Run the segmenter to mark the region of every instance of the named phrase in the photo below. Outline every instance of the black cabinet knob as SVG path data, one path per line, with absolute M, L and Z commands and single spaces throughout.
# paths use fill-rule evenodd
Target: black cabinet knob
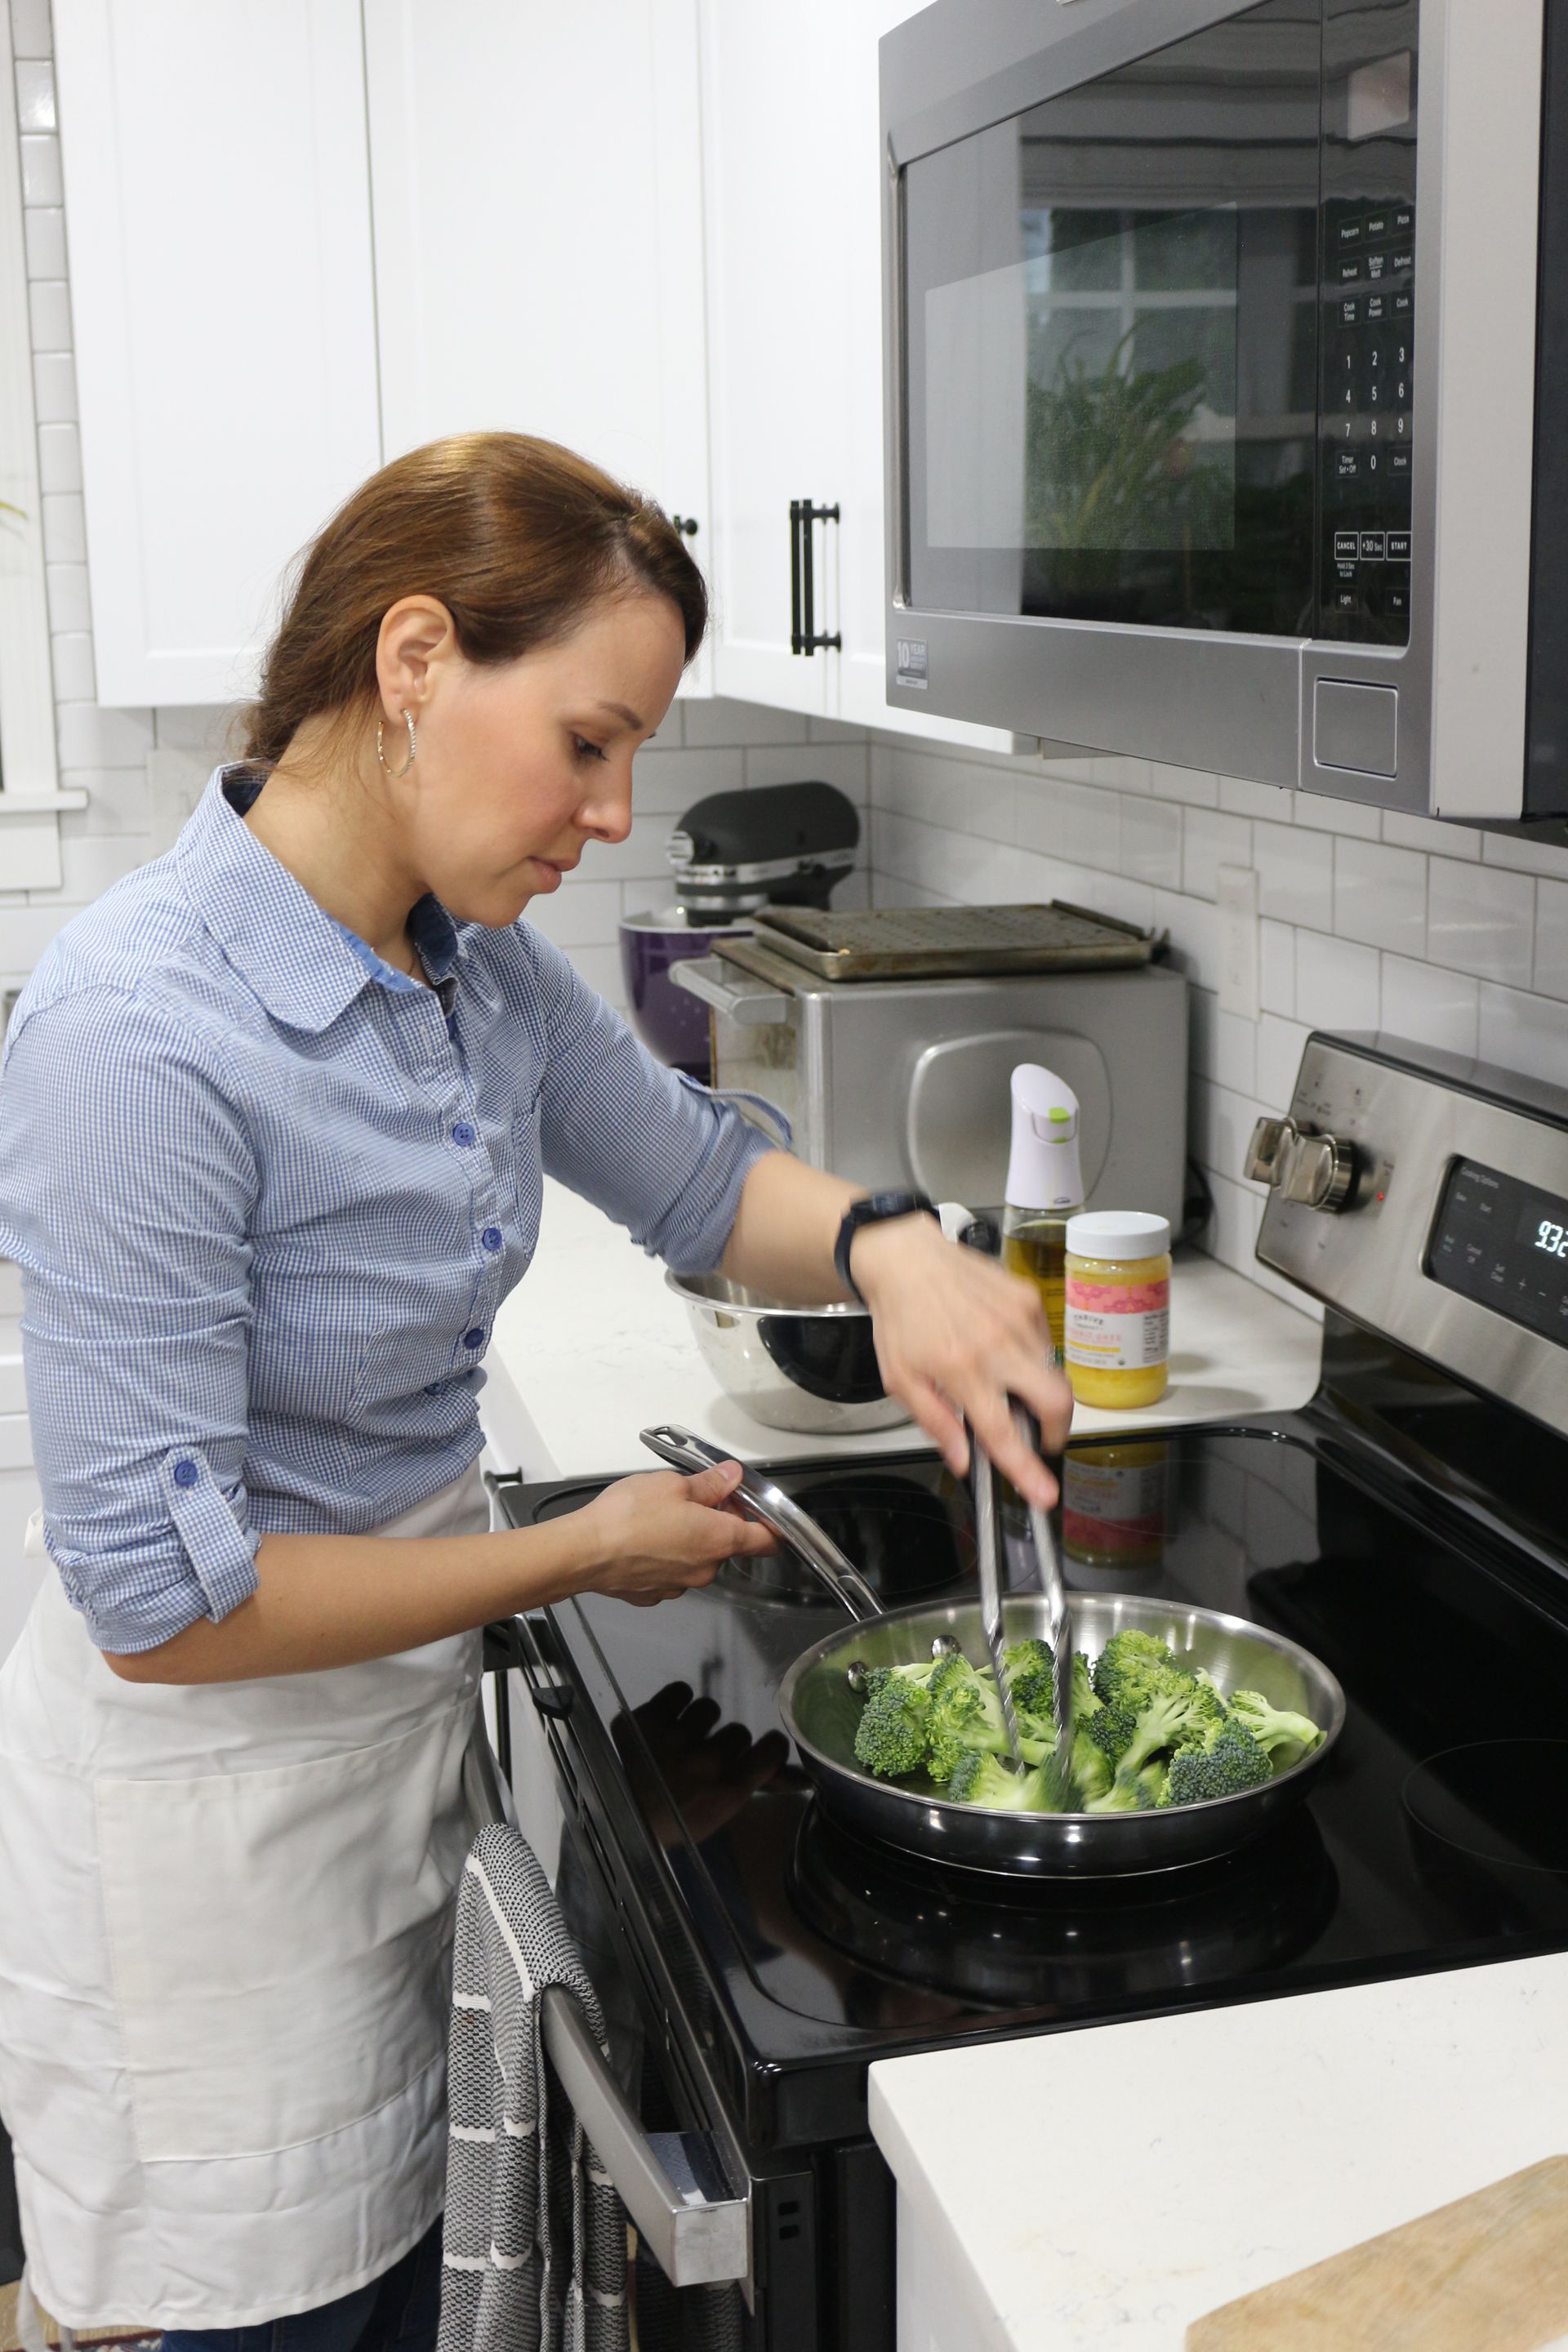
M 688 537 L 697 536 L 699 530 L 698 521 L 694 519 L 676 514 L 669 518 L 673 528 L 678 532 Z

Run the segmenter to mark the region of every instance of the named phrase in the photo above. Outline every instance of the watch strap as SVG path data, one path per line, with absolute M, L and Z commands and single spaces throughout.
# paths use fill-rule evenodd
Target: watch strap
M 833 1252 L 835 1268 L 843 1287 L 864 1305 L 864 1298 L 850 1271 L 850 1255 L 854 1239 L 862 1227 L 914 1214 L 938 1215 L 934 1204 L 925 1194 L 904 1190 L 875 1193 L 852 1203 L 840 1223 Z

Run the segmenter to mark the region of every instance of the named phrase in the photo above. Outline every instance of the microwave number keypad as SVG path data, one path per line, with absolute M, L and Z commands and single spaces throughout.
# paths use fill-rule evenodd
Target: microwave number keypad
M 1331 206 L 1327 218 L 1326 280 L 1323 294 L 1321 512 L 1323 533 L 1321 635 L 1363 642 L 1402 644 L 1408 639 L 1412 539 L 1414 346 L 1414 207 L 1408 204 L 1365 204 Z

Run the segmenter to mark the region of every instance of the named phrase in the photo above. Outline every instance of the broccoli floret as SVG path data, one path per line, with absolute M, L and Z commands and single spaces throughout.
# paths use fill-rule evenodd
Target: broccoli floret
M 1009 1744 L 1000 1701 L 993 1683 L 975 1670 L 966 1658 L 956 1653 L 939 1660 L 925 1690 L 931 1707 L 927 1734 L 931 1778 L 945 1782 L 965 1752 L 976 1749 L 999 1756 L 1007 1754 Z
M 1152 1808 L 1157 1800 L 1140 1773 L 1125 1774 L 1118 1772 L 1104 1793 L 1086 1800 L 1084 1810 L 1090 1813 L 1144 1811 Z
M 1114 1769 L 1131 1741 L 1137 1717 L 1118 1706 L 1099 1706 L 1083 1725 L 1084 1737 L 1089 1743 L 1100 1751 Z
M 1170 1764 L 1166 1801 L 1173 1805 L 1184 1805 L 1234 1795 L 1267 1782 L 1273 1775 L 1269 1759 L 1236 1716 L 1224 1718 L 1208 1742 L 1179 1749 Z
M 993 1753 L 974 1749 L 963 1758 L 950 1779 L 946 1791 L 948 1799 L 989 1809 L 1039 1812 L 1055 1809 L 1046 1801 L 1048 1791 L 1043 1775 L 1047 1768 L 1041 1766 L 1019 1775 Z
M 1101 1703 L 1094 1690 L 1089 1662 L 1086 1653 L 1079 1652 L 1074 1655 L 1072 1679 L 1072 1706 L 1075 1724 L 1084 1721 L 1099 1710 Z
M 1054 1723 L 1054 1655 L 1049 1644 L 1037 1636 L 1006 1645 L 1002 1657 L 1009 1691 L 1018 1714 L 1028 1714 L 1048 1724 Z
M 1277 1769 L 1288 1769 L 1319 1746 L 1324 1736 L 1320 1728 L 1310 1717 L 1296 1712 L 1277 1709 L 1258 1692 L 1247 1690 L 1235 1692 L 1229 1703 L 1236 1716 Z
M 1105 1793 L 1110 1787 L 1114 1772 L 1113 1760 L 1093 1737 L 1091 1722 L 1075 1717 L 1071 1759 L 1073 1779 L 1083 1803 Z M 1100 1711 L 1097 1701 L 1095 1720 Z
M 917 1770 L 926 1759 L 932 1703 L 923 1684 L 892 1670 L 881 1670 L 868 1678 L 866 1704 L 857 1728 L 854 1750 L 857 1760 L 877 1777 L 893 1779 Z
M 1155 1696 L 1194 1688 L 1194 1677 L 1178 1664 L 1164 1642 L 1134 1629 L 1124 1629 L 1110 1637 L 1093 1669 L 1093 1687 L 1101 1703 L 1137 1717 Z

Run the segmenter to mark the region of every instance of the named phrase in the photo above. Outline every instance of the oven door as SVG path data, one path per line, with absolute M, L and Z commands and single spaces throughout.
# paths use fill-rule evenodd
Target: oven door
M 1012 727 L 1050 740 L 1415 809 L 1465 813 L 1465 792 L 1493 796 L 1488 814 L 1519 816 L 1523 787 L 1542 32 L 1541 0 L 1499 0 L 1481 26 L 1451 0 L 1054 0 L 1006 10 L 942 0 L 881 44 L 886 213 L 889 701 Z M 1433 683 L 1438 620 L 1451 647 L 1456 782 L 1446 804 L 1433 790 Z M 1466 533 L 1436 594 L 1437 478 Z M 1504 249 L 1458 274 L 1456 259 L 1483 217 Z M 1437 314 L 1461 300 L 1465 352 L 1437 346 Z M 1464 775 L 1480 727 L 1491 747 L 1486 785 Z M 1417 120 L 1428 125 L 1417 201 Z

